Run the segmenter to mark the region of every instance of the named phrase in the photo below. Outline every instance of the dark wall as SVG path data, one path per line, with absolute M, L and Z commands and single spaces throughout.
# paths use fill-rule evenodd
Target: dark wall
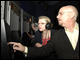
M 35 16 L 35 10 L 36 12 L 35 8 L 36 10 L 35 4 L 34 4 L 30 1 L 18 1 L 20 5 L 17 6 L 19 6 L 26 12 L 31 15 L 34 16 Z M 18 4 L 16 1 L 15 2 Z
M 36 17 L 36 20 L 35 21 L 38 22 L 38 17 L 42 15 L 48 16 L 51 20 L 52 23 L 53 23 L 53 28 L 57 29 L 57 28 L 59 29 L 62 28 L 61 26 L 58 25 L 58 22 L 56 18 L 59 8 L 61 8 L 63 5 L 67 5 L 68 3 L 67 3 L 65 1 L 56 5 L 56 7 L 51 5 L 49 7 L 47 10 L 44 10 L 44 5 L 36 5 L 32 3 L 31 1 L 18 1 L 21 4 L 19 5 L 23 10 L 26 11 L 27 13 L 35 17 Z M 79 4 L 76 4 L 76 7 L 78 8 L 78 11 L 79 11 Z M 64 3 L 65 2 L 65 3 Z M 71 3 L 70 3 L 71 4 Z M 55 8 L 54 7 L 55 7 Z
M 45 10 L 44 9 L 44 5 L 36 5 L 34 4 L 30 1 L 17 1 L 21 4 L 19 6 L 25 11 L 29 14 L 37 18 L 36 19 L 35 21 L 38 22 L 38 17 L 42 15 L 48 16 L 51 20 L 51 21 L 54 25 L 54 13 L 53 6 L 49 6 L 49 8 Z M 15 2 L 16 2 L 16 1 L 15 0 Z
M 51 21 L 54 25 L 54 17 L 55 19 L 54 15 L 54 11 L 53 6 L 49 6 L 49 8 L 45 10 L 43 5 L 36 5 L 36 14 L 37 20 L 35 21 L 38 21 L 38 17 L 43 15 L 48 16 L 51 20 Z

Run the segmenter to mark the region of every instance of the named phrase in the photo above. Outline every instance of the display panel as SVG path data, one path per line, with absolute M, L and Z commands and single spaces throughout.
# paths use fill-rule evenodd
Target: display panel
M 13 59 L 14 57 L 13 58 L 14 53 L 13 52 L 12 45 L 9 45 L 8 47 L 7 42 L 8 42 L 12 41 L 11 36 L 10 30 L 10 26 L 8 25 L 4 19 L 1 19 L 1 59 Z M 4 47 L 5 47 L 5 48 L 4 49 Z

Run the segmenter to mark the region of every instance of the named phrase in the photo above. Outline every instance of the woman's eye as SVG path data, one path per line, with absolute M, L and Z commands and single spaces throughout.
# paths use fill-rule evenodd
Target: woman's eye
M 42 25 L 46 23 L 41 23 Z
M 42 25 L 46 23 L 38 23 L 38 25 L 41 24 Z

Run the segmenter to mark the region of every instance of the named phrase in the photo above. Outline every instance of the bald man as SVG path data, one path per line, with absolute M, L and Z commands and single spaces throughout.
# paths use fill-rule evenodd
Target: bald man
M 77 20 L 78 12 L 76 8 L 77 7 L 75 7 L 71 5 L 69 5 L 61 7 L 59 11 L 57 16 L 58 22 L 60 26 L 64 27 L 64 29 L 61 29 L 55 32 L 52 36 L 51 40 L 49 41 L 48 41 L 47 45 L 43 46 L 39 48 L 31 47 L 26 47 L 19 43 L 11 42 L 7 44 L 14 44 L 13 47 L 14 51 L 18 50 L 22 52 L 24 52 L 24 54 L 27 54 L 27 57 L 33 57 L 44 56 L 48 55 L 54 51 L 55 50 L 57 57 L 57 59 L 79 59 L 79 24 L 75 21 Z

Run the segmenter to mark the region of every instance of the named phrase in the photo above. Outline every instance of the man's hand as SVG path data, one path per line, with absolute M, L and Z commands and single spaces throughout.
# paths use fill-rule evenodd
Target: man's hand
M 79 55 L 78 58 L 76 59 L 79 59 Z
M 26 47 L 21 44 L 22 43 L 13 42 L 8 42 L 10 43 L 6 43 L 8 44 L 6 45 L 13 44 L 14 53 L 15 51 L 16 53 L 16 50 L 23 52 L 24 52 L 25 48 Z

